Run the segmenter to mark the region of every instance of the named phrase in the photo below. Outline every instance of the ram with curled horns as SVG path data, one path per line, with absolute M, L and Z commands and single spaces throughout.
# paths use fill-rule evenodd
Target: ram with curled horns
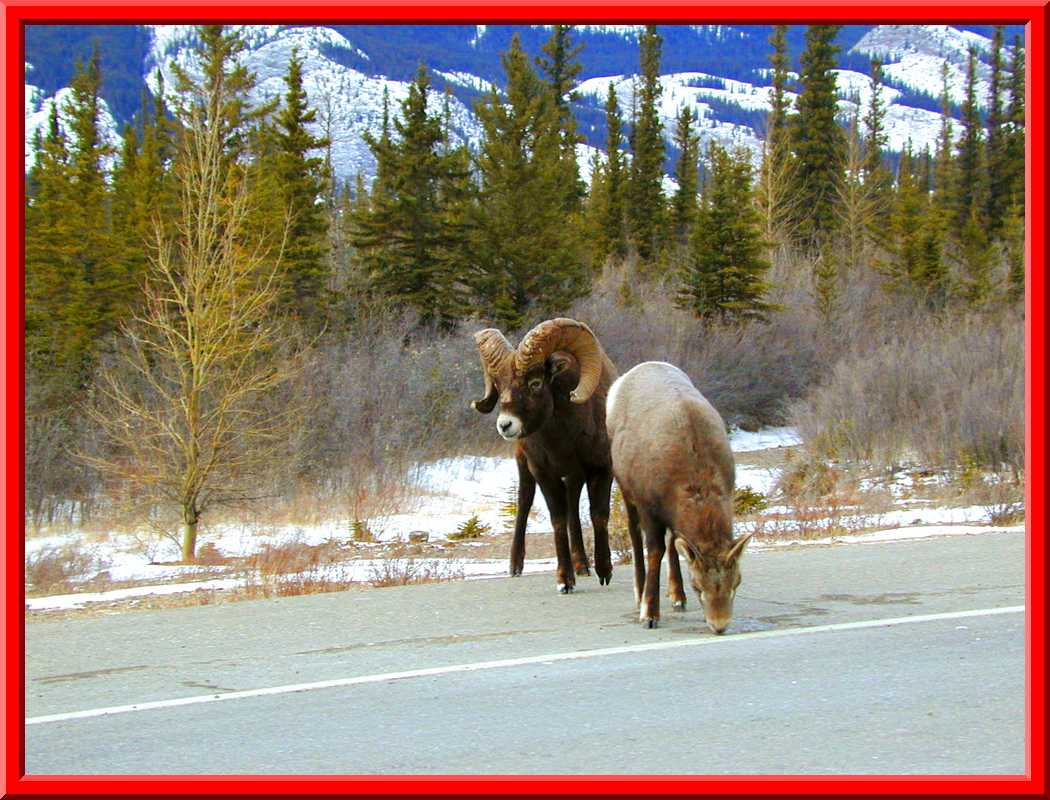
M 522 574 L 525 552 L 525 528 L 538 484 L 545 498 L 553 526 L 557 556 L 557 583 L 559 593 L 572 593 L 576 575 L 590 575 L 590 568 L 583 542 L 579 506 L 582 489 L 586 485 L 594 534 L 594 567 L 601 584 L 608 584 L 612 571 L 607 529 L 612 481 L 611 455 L 605 419 L 606 394 L 618 373 L 587 324 L 560 317 L 535 326 L 515 349 L 498 329 L 485 329 L 475 334 L 485 380 L 485 395 L 471 404 L 477 411 L 488 414 L 498 407 L 496 425 L 499 436 L 516 443 L 515 454 L 519 477 L 517 509 L 510 558 L 510 575 Z

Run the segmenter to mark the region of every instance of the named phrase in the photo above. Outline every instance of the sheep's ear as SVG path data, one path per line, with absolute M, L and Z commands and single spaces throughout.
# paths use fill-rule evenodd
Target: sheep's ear
M 691 564 L 697 558 L 693 553 L 688 543 L 679 536 L 674 536 L 673 543 L 680 556 L 684 558 Z
M 746 545 L 753 535 L 754 531 L 741 537 L 735 541 L 730 549 L 724 557 L 727 564 L 737 561 L 742 554 Z
M 547 359 L 547 366 L 549 375 L 552 380 L 567 370 L 571 369 L 576 361 L 570 356 L 562 352 L 556 352 Z

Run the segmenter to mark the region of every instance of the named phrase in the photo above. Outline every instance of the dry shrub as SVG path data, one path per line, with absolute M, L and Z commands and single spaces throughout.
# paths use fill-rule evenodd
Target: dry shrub
M 996 470 L 1007 468 L 1017 475 L 1024 469 L 1024 322 L 1019 316 L 973 316 L 916 322 L 914 328 L 871 350 L 854 350 L 835 366 L 828 380 L 792 409 L 791 421 L 797 426 L 811 457 L 839 459 L 890 467 L 910 461 L 949 469 L 968 461 Z
M 339 548 L 333 541 L 313 546 L 295 540 L 275 545 L 265 545 L 247 563 L 245 593 L 251 596 L 271 597 L 276 596 L 290 596 L 343 590 L 356 585 L 346 565 L 339 562 Z
M 615 482 L 612 491 L 608 529 L 610 549 L 614 558 L 614 563 L 621 564 L 631 564 L 633 557 L 633 549 L 630 538 L 627 513 L 619 486 Z
M 371 573 L 368 583 L 374 587 L 385 587 L 424 583 L 445 582 L 461 579 L 465 574 L 462 565 L 452 559 L 427 559 L 417 560 L 410 557 L 384 559 L 371 567 Z
M 47 546 L 28 556 L 25 563 L 24 576 L 27 589 L 36 592 L 51 592 L 69 589 L 72 580 L 97 568 L 97 558 L 78 543 L 68 543 L 60 546 Z

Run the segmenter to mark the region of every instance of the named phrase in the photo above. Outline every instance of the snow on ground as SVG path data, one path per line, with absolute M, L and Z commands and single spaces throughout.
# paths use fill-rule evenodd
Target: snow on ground
M 416 465 L 406 478 L 416 491 L 403 512 L 364 520 L 380 544 L 408 540 L 410 533 L 426 532 L 430 542 L 443 541 L 474 515 L 494 533 L 508 532 L 513 520 L 507 506 L 516 501 L 517 467 L 513 458 L 465 456 Z M 776 534 L 776 540 L 753 544 L 755 550 L 800 543 L 879 542 L 930 536 L 974 534 L 996 530 L 1023 530 L 1023 526 L 991 529 L 986 524 L 989 510 L 983 506 L 949 508 L 909 499 L 918 486 L 945 482 L 941 475 L 902 471 L 892 477 L 862 482 L 862 489 L 887 488 L 899 507 L 879 515 L 841 507 L 834 518 L 805 520 L 809 536 L 795 538 L 802 526 L 792 517 L 799 509 L 779 504 L 767 509 L 762 522 L 738 522 L 739 531 L 758 530 Z M 247 584 L 249 576 L 232 577 L 221 567 L 152 563 L 177 561 L 180 553 L 174 540 L 115 532 L 100 536 L 76 532 L 32 537 L 26 540 L 27 561 L 74 543 L 94 558 L 95 566 L 71 582 L 83 583 L 105 572 L 112 581 L 148 581 L 152 585 L 95 593 L 80 593 L 30 599 L 26 610 L 60 609 L 147 595 L 235 588 Z M 352 534 L 351 519 L 343 518 L 312 525 L 231 523 L 210 525 L 202 530 L 198 546 L 211 546 L 228 557 L 250 556 L 266 548 L 294 542 L 306 545 L 348 541 Z M 445 558 L 387 559 L 366 556 L 323 566 L 323 578 L 367 584 L 384 570 L 416 569 L 437 576 L 478 579 L 505 575 L 505 560 Z M 733 449 L 737 454 L 799 445 L 801 441 L 795 429 L 785 427 L 749 432 L 734 429 L 729 436 Z M 775 499 L 779 468 L 737 463 L 737 484 Z M 530 517 L 530 530 L 549 530 L 550 522 L 542 496 L 538 493 Z M 876 532 L 812 538 L 815 531 L 876 527 Z M 553 559 L 525 561 L 526 573 L 553 570 Z M 587 502 L 581 501 L 581 520 L 588 527 Z M 192 582 L 169 583 L 181 577 Z

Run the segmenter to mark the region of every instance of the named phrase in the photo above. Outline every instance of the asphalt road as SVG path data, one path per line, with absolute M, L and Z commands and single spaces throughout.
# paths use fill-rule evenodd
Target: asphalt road
M 30 624 L 26 630 L 26 767 L 28 774 L 115 773 L 311 773 L 338 774 L 411 773 L 637 773 L 1016 774 L 1025 771 L 1024 660 L 1024 536 L 1013 532 L 910 542 L 801 548 L 747 554 L 732 628 L 721 638 L 708 633 L 695 596 L 684 614 L 665 609 L 660 629 L 644 630 L 636 621 L 629 566 L 617 568 L 610 588 L 584 577 L 575 595 L 557 596 L 552 575 L 348 592 Z

